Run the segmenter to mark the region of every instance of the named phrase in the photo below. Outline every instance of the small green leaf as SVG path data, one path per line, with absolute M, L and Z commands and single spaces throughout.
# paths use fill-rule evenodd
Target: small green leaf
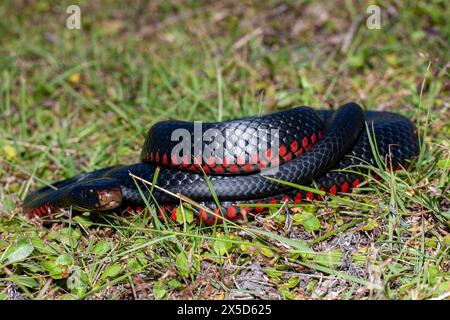
M 317 211 L 317 207 L 313 204 L 310 204 L 303 206 L 303 211 L 311 213 L 315 213 Z
M 283 284 L 278 287 L 278 290 L 282 298 L 290 300 L 294 298 L 294 294 L 291 292 L 287 286 Z
M 129 258 L 127 261 L 127 266 L 129 270 L 136 273 L 142 271 L 147 264 L 147 261 L 144 255 L 145 254 L 139 253 L 135 256 L 137 257 Z
M 116 276 L 122 271 L 122 267 L 119 264 L 115 263 L 107 267 L 104 271 L 101 277 L 101 279 L 105 279 L 109 277 L 112 278 Z
M 437 164 L 438 167 L 443 170 L 446 170 L 450 168 L 450 160 L 448 159 L 442 159 L 438 161 Z
M 73 294 L 69 293 L 65 294 L 64 294 L 58 297 L 58 300 L 77 300 L 77 296 Z
M 49 275 L 54 279 L 62 279 L 62 271 L 63 273 L 62 267 L 58 265 L 53 261 L 49 261 L 43 261 L 41 264 L 42 267 L 49 271 Z
M 197 257 L 192 255 L 188 259 L 188 257 L 185 252 L 181 252 L 177 255 L 176 260 L 176 268 L 179 270 L 180 274 L 186 277 L 190 275 L 199 271 L 200 269 L 200 261 Z
M 4 249 L 8 247 L 8 242 L 4 240 L 0 239 L 0 250 Z
M 3 293 L 0 293 L 0 302 L 2 300 L 6 300 L 8 297 L 8 295 Z
M 301 223 L 305 229 L 306 230 L 310 232 L 319 230 L 320 228 L 320 222 L 319 220 L 313 213 L 309 212 L 304 212 L 299 216 Z
M 334 269 L 338 267 L 342 264 L 343 257 L 344 255 L 341 249 L 334 249 L 327 251 L 318 253 L 313 259 L 313 261 L 321 265 Z
M 352 253 L 351 256 L 352 262 L 360 266 L 364 265 L 367 259 L 367 252 L 366 248 L 362 248 Z
M 156 281 L 153 287 L 153 293 L 155 297 L 155 299 L 159 300 L 163 298 L 166 294 L 165 284 L 161 281 Z
M 433 264 L 430 264 L 427 270 L 427 275 L 428 281 L 431 286 L 434 286 L 437 282 L 438 276 L 439 278 L 440 273 L 439 269 Z
M 16 159 L 18 154 L 17 150 L 14 146 L 10 145 L 3 145 L 0 150 L 2 155 L 3 156 L 4 156 L 6 160 L 11 162 Z
M 449 292 L 450 290 L 450 280 L 449 280 L 442 282 L 438 287 L 437 292 Z
M 437 241 L 434 239 L 430 239 L 426 241 L 426 244 L 428 248 L 436 249 L 437 247 Z
M 297 286 L 300 280 L 300 278 L 298 277 L 291 277 L 285 285 L 289 288 L 293 288 Z
M 137 259 L 133 258 L 131 258 L 127 260 L 127 268 L 131 271 L 136 273 L 141 271 L 142 269 L 142 267 Z
M 281 213 L 282 212 L 276 213 L 278 212 L 278 208 L 270 208 L 269 211 L 270 215 L 273 216 L 274 221 L 278 222 L 279 223 L 284 223 L 286 219 L 286 218 L 285 214 Z
M 314 279 L 310 281 L 306 287 L 306 289 L 308 292 L 312 292 L 316 287 L 318 283 L 319 282 L 315 279 Z
M 426 33 L 424 31 L 420 30 L 419 30 L 411 33 L 411 37 L 412 41 L 417 43 L 417 42 L 421 41 L 425 36 L 426 38 Z
M 443 242 L 444 246 L 448 247 L 449 245 L 450 247 L 450 235 L 447 235 L 443 237 Z
M 250 242 L 246 241 L 246 242 L 239 245 L 240 249 L 243 253 L 251 253 L 251 251 L 252 251 L 254 247 Z
M 173 279 L 169 281 L 168 284 L 171 289 L 177 289 L 182 287 L 182 283 L 176 279 Z
M 364 51 L 361 51 L 356 54 L 349 57 L 347 61 L 347 63 L 350 67 L 357 68 L 363 67 L 365 64 L 365 59 L 366 59 Z
M 68 254 L 64 254 L 59 256 L 58 256 L 55 261 L 55 264 L 61 266 L 72 266 L 74 263 L 74 259 Z
M 80 296 L 84 295 L 86 293 L 87 285 L 87 280 L 88 280 L 87 276 L 84 272 L 80 270 L 76 270 L 68 277 L 66 282 L 67 286 L 67 288 L 71 290 L 71 293 L 76 294 L 74 295 Z
M 17 265 L 24 269 L 25 269 L 29 272 L 28 274 L 34 273 L 33 274 L 44 272 L 45 272 L 45 269 L 43 268 L 38 264 L 37 264 L 33 261 L 30 262 L 32 263 L 23 262 L 19 262 Z
M 377 227 L 379 226 L 376 220 L 371 218 L 369 218 L 367 222 L 361 229 L 365 231 L 371 231 Z
M 193 222 L 194 217 L 192 208 L 190 204 L 183 204 L 182 206 L 180 205 L 177 209 L 177 221 L 179 224 L 183 224 L 184 222 L 184 218 L 185 218 L 187 223 L 189 223 L 189 224 Z M 184 213 L 184 217 L 183 216 L 183 211 Z
M 176 260 L 176 267 L 182 276 L 188 277 L 189 275 L 190 269 L 188 264 L 188 260 L 186 254 L 183 252 L 181 252 L 177 255 Z
M 8 249 L 4 255 L 3 259 L 6 259 L 8 264 L 11 264 L 25 259 L 34 251 L 34 247 L 26 240 L 21 240 L 16 243 L 18 244 L 13 245 Z
M 32 278 L 30 277 L 24 276 L 14 275 L 7 278 L 6 279 L 15 283 L 19 285 L 22 285 L 26 287 L 34 288 L 38 286 L 38 282 Z
M 93 223 L 90 219 L 82 215 L 78 215 L 74 217 L 73 220 L 81 225 L 86 228 L 90 227 Z
M 53 269 L 56 265 L 54 261 L 50 261 L 50 260 L 48 261 L 43 261 L 41 264 L 41 266 L 47 270 L 49 270 L 49 271 Z
M 261 255 L 262 254 L 267 257 L 272 258 L 275 254 L 271 249 L 264 247 L 260 248 Z
M 78 230 L 71 228 L 63 228 L 62 230 L 61 228 L 58 238 L 60 242 L 70 246 L 74 247 L 78 244 L 77 243 L 81 236 L 81 234 Z
M 315 251 L 308 246 L 305 241 L 299 240 L 295 240 L 281 236 L 277 234 L 272 232 L 268 232 L 260 229 L 255 228 L 251 228 L 248 230 L 254 233 L 263 235 L 281 242 L 285 244 L 294 248 L 295 252 L 299 253 L 304 257 L 306 258 L 315 253 Z
M 56 231 L 52 231 L 48 233 L 47 237 L 51 240 L 57 240 L 59 237 L 59 233 Z
M 111 242 L 104 240 L 102 241 L 101 241 L 94 246 L 93 251 L 94 254 L 100 257 L 105 255 L 111 250 L 112 246 Z
M 213 244 L 213 248 L 216 254 L 221 256 L 226 254 L 231 248 L 232 247 L 232 243 L 227 241 L 223 241 L 219 239 L 216 239 Z M 225 239 L 227 238 L 223 237 L 221 238 Z
M 59 253 L 53 248 L 53 244 L 45 244 L 43 240 L 34 238 L 34 239 L 31 240 L 31 242 L 35 249 L 42 253 L 46 254 L 55 255 Z
M 275 280 L 277 280 L 281 278 L 282 274 L 283 273 L 277 270 L 267 270 L 266 273 L 269 277 Z

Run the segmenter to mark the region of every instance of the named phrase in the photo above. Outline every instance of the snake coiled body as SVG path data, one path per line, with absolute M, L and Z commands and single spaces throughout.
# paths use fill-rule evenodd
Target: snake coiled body
M 23 204 L 25 213 L 39 216 L 59 210 L 72 208 L 79 211 L 104 211 L 127 207 L 145 206 L 144 198 L 158 205 L 160 214 L 169 213 L 172 219 L 176 219 L 176 208 L 180 201 L 174 194 L 180 194 L 231 219 L 239 219 L 251 212 L 259 213 L 264 209 L 256 207 L 251 210 L 240 203 L 265 203 L 288 202 L 297 203 L 314 199 L 318 196 L 267 178 L 272 178 L 300 185 L 314 187 L 331 194 L 349 192 L 360 183 L 368 165 L 375 165 L 374 148 L 379 154 L 381 159 L 388 159 L 390 167 L 406 166 L 407 162 L 418 154 L 418 138 L 415 126 L 403 116 L 387 112 L 365 112 L 354 102 L 341 107 L 335 112 L 327 110 L 316 111 L 308 107 L 299 107 L 259 117 L 252 117 L 217 123 L 196 123 L 176 121 L 166 121 L 155 124 L 148 132 L 141 154 L 141 162 L 130 165 L 118 165 L 82 174 L 40 189 L 27 196 Z M 205 210 L 198 210 L 197 217 L 207 223 L 212 223 L 217 219 Z M 155 184 L 158 188 L 151 188 L 140 180 L 133 179 L 130 173 Z M 214 194 L 220 200 L 220 208 L 214 200 Z M 371 140 L 376 147 L 371 146 Z

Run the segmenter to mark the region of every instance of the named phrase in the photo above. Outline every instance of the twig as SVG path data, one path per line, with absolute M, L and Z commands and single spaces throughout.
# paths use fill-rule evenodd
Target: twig
M 62 150 L 61 148 L 57 147 L 50 147 L 50 148 L 47 146 L 29 143 L 27 142 L 14 140 L 10 139 L 5 139 L 8 141 L 12 143 L 29 148 L 30 148 L 42 151 L 46 151 L 50 149 L 51 151 L 56 152 L 63 151 L 67 153 L 68 154 L 75 154 L 76 152 L 76 150 L 72 149 L 66 149 Z
M 224 219 L 224 217 L 220 216 L 214 212 L 210 209 L 196 202 L 188 197 L 185 196 L 178 193 L 176 194 L 157 185 L 150 182 L 149 181 L 142 178 L 133 174 L 133 173 L 129 172 L 129 175 L 134 178 L 144 183 L 154 187 L 155 188 L 168 194 L 185 202 L 189 203 L 202 210 L 204 210 L 213 215 L 222 219 Z
M 240 39 L 233 44 L 232 48 L 235 52 L 236 51 L 240 49 L 244 46 L 251 40 L 263 34 L 263 29 L 260 27 L 258 27 L 258 28 L 240 38 Z
M 431 298 L 430 300 L 443 300 L 449 297 L 450 297 L 450 291 L 449 291 L 447 292 L 446 292 L 435 298 Z
M 341 48 L 341 52 L 345 54 L 348 50 L 352 41 L 360 26 L 362 22 L 364 17 L 363 15 L 358 15 L 353 21 L 350 27 L 348 32 L 345 34 L 343 42 Z

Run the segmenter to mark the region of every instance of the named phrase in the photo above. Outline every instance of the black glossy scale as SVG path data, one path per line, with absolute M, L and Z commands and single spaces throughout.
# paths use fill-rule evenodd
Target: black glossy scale
M 209 174 L 235 174 L 256 172 L 262 169 L 255 163 L 251 165 L 252 156 L 257 156 L 260 150 L 272 146 L 275 139 L 278 146 L 288 146 L 286 154 L 281 156 L 277 165 L 287 162 L 290 157 L 297 157 L 291 153 L 290 146 L 295 142 L 301 144 L 302 141 L 310 145 L 314 144 L 318 137 L 323 132 L 325 125 L 321 118 L 317 115 L 316 111 L 306 106 L 302 106 L 287 110 L 258 117 L 254 116 L 240 119 L 214 123 L 187 122 L 181 121 L 164 121 L 157 123 L 148 130 L 141 154 L 141 161 L 167 167 L 173 167 L 179 170 L 194 172 L 202 172 L 196 164 L 200 164 L 204 171 Z M 228 162 L 224 161 L 225 156 L 230 160 Z M 184 141 L 186 148 L 181 148 Z M 209 165 L 211 160 L 214 165 Z

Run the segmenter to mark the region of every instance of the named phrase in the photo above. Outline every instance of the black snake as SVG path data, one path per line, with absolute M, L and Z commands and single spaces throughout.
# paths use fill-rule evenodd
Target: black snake
M 141 155 L 141 163 L 114 166 L 82 174 L 42 188 L 28 195 L 23 202 L 24 211 L 29 215 L 42 216 L 63 209 L 72 209 L 78 211 L 102 211 L 141 207 L 145 206 L 144 197 L 158 204 L 160 215 L 167 213 L 175 220 L 180 199 L 173 194 L 181 194 L 233 220 L 239 219 L 248 214 L 262 212 L 263 208 L 242 206 L 241 203 L 276 203 L 281 201 L 295 203 L 311 200 L 320 195 L 305 191 L 268 179 L 270 177 L 292 183 L 314 187 L 331 194 L 349 192 L 361 182 L 362 176 L 357 172 L 364 172 L 363 166 L 375 165 L 374 150 L 369 141 L 371 137 L 381 158 L 388 159 L 390 167 L 406 166 L 408 161 L 419 153 L 417 129 L 409 120 L 397 114 L 386 112 L 364 112 L 357 103 L 349 103 L 342 106 L 335 112 L 327 110 L 316 111 L 308 107 L 299 107 L 258 117 L 252 117 L 216 123 L 198 123 L 178 121 L 165 121 L 155 124 L 148 132 Z M 196 218 L 210 224 L 216 221 L 216 217 L 205 210 L 196 210 Z M 158 188 L 151 188 L 151 198 L 149 186 L 133 178 L 130 173 L 155 184 Z M 220 201 L 220 208 L 214 200 L 214 193 Z

